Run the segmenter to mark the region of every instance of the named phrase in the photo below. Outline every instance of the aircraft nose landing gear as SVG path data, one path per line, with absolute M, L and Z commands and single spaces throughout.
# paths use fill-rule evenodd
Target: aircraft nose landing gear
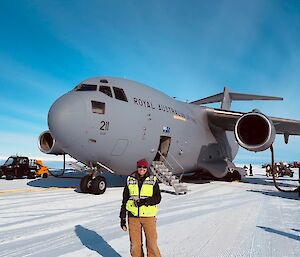
M 106 179 L 102 176 L 98 176 L 92 180 L 92 193 L 97 195 L 102 194 L 106 191 L 107 183 L 106 184 Z
M 80 185 L 80 189 L 82 193 L 89 193 L 97 195 L 102 194 L 106 191 L 107 184 L 106 179 L 102 176 L 97 176 L 97 175 L 99 172 L 97 168 L 91 165 L 91 166 L 88 171 L 92 174 L 90 174 L 85 176 L 81 179 Z
M 80 185 L 80 189 L 82 193 L 91 193 L 92 189 L 92 177 L 91 175 L 88 175 L 84 176 L 81 180 Z
M 85 175 L 81 180 L 80 185 L 80 189 L 82 193 L 89 193 L 97 195 L 102 194 L 106 191 L 107 184 L 106 179 L 102 176 L 97 176 L 94 178 L 92 178 L 92 175 Z

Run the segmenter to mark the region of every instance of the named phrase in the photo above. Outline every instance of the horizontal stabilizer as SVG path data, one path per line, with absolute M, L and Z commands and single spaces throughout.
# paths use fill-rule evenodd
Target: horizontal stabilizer
M 225 109 L 228 109 L 232 100 L 248 101 L 249 100 L 283 100 L 283 98 L 281 97 L 266 96 L 249 94 L 237 93 L 229 92 L 228 88 L 226 87 L 225 86 L 224 91 L 224 92 L 211 96 L 194 101 L 190 102 L 192 104 L 196 104 L 196 105 L 213 103 L 220 102 L 224 102 L 225 99 L 227 103 Z

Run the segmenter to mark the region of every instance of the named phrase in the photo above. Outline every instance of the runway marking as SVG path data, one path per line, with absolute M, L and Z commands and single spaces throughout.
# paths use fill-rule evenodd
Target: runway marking
M 0 191 L 0 195 L 8 194 L 13 193 L 31 193 L 47 191 L 60 190 L 71 190 L 78 188 L 78 186 L 74 186 L 72 187 L 65 188 L 53 187 L 46 188 L 32 189 L 18 189 L 2 190 Z

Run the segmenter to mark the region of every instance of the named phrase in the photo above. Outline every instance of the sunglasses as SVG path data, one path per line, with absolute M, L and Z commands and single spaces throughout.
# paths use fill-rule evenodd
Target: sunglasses
M 147 169 L 147 167 L 145 166 L 138 166 L 138 169 Z

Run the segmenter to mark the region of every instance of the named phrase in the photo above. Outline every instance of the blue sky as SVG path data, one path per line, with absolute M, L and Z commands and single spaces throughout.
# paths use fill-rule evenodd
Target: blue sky
M 175 0 L 145 1 L 59 0 L 1 0 L 0 8 L 0 156 L 5 157 L 17 153 L 32 157 L 43 156 L 37 148 L 37 136 L 47 128 L 47 113 L 51 105 L 56 99 L 81 81 L 89 77 L 104 75 L 123 77 L 145 83 L 181 100 L 193 100 L 220 92 L 226 84 L 232 91 L 285 97 L 285 102 L 251 102 L 233 103 L 232 109 L 242 111 L 249 111 L 256 107 L 268 115 L 296 119 L 300 119 L 299 87 L 300 77 L 300 1 L 259 0 L 247 1 L 242 0 L 180 1 Z M 291 138 L 288 146 L 284 145 L 281 137 L 276 138 L 277 159 L 288 160 L 299 160 L 299 138 Z M 256 154 L 241 150 L 236 161 L 266 161 L 269 157 L 269 152 Z

